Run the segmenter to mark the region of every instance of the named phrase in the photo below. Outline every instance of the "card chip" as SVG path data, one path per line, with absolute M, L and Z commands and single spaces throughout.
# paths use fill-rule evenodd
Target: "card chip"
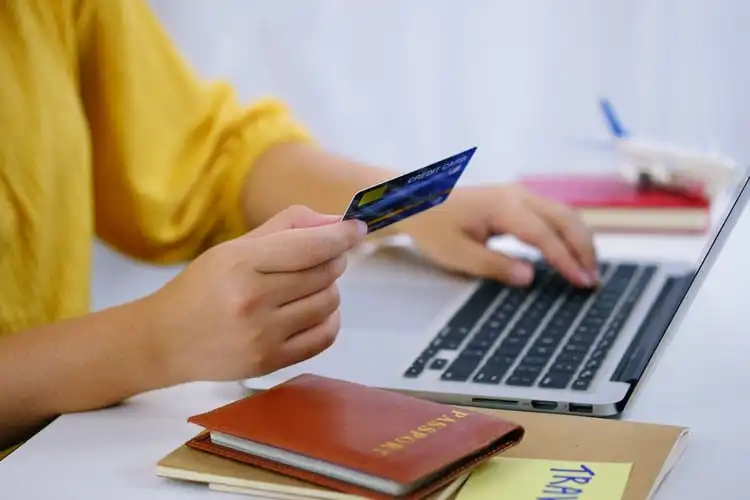
M 384 195 L 389 185 L 385 184 L 377 187 L 371 190 L 364 193 L 359 201 L 357 206 L 360 207 L 362 206 L 378 200 Z

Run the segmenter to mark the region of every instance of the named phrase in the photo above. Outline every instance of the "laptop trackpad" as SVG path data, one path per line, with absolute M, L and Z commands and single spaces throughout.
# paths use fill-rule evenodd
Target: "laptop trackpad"
M 340 281 L 342 330 L 349 332 L 378 332 L 382 334 L 422 334 L 457 306 L 462 297 L 472 285 L 473 280 L 448 274 L 416 258 L 409 252 L 396 248 L 386 248 L 375 253 L 349 267 Z

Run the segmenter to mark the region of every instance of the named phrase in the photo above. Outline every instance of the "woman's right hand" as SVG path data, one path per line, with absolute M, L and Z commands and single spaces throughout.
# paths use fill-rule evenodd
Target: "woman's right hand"
M 323 351 L 333 343 L 339 330 L 339 294 L 336 282 L 346 268 L 345 253 L 364 239 L 367 227 L 357 221 L 340 222 L 340 217 L 321 215 L 303 207 L 292 207 L 280 213 L 250 233 L 212 248 L 191 263 L 185 270 L 148 299 L 150 312 L 154 314 L 160 354 L 170 384 L 198 380 L 232 380 L 263 375 L 307 359 Z

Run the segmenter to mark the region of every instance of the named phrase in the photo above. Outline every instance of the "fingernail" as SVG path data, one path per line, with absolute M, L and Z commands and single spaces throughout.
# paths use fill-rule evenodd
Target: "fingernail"
M 601 277 L 599 271 L 599 269 L 595 267 L 595 268 L 590 271 L 590 275 L 595 283 L 599 283 L 601 281 Z
M 365 222 L 360 220 L 356 220 L 357 226 L 359 233 L 363 236 L 368 234 L 368 226 Z
M 524 264 L 519 263 L 515 264 L 511 270 L 510 277 L 512 285 L 519 286 L 528 285 L 533 278 L 533 271 L 531 267 Z
M 578 276 L 580 283 L 584 286 L 590 287 L 595 285 L 598 279 L 589 272 L 584 270 L 579 270 Z

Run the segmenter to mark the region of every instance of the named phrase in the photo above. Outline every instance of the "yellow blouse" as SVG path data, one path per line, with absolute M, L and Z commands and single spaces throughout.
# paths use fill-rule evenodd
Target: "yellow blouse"
M 208 84 L 199 81 L 175 49 L 145 0 L 3 0 L 0 4 L 0 242 L 0 335 L 88 311 L 92 240 L 95 236 L 131 257 L 159 264 L 190 259 L 212 244 L 245 231 L 238 198 L 243 178 L 255 159 L 273 143 L 305 138 L 305 133 L 277 101 L 264 100 L 249 108 L 239 105 L 230 86 L 222 83 Z
M 191 259 L 210 245 L 245 231 L 238 198 L 243 177 L 258 156 L 275 143 L 308 137 L 278 101 L 264 100 L 249 108 L 239 105 L 229 85 L 201 83 L 181 57 L 144 0 L 2 0 L 0 10 L 0 335 L 88 312 L 92 242 L 95 236 L 133 258 L 158 264 Z

